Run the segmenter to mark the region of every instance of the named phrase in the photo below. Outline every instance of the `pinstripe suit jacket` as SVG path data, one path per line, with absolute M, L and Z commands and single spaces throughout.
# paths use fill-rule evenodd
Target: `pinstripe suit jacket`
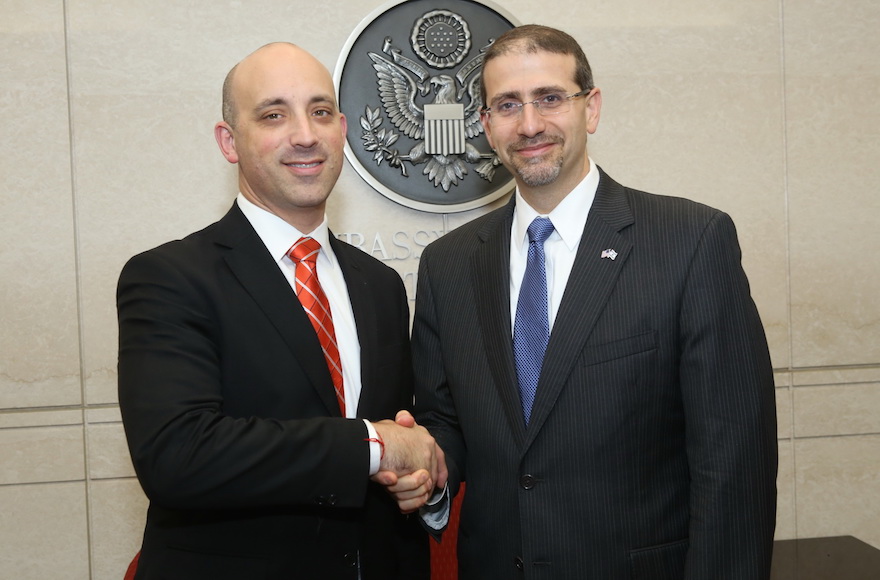
M 459 533 L 459 562 L 461 579 L 631 579 L 745 580 L 768 578 L 775 522 L 776 431 L 773 378 L 765 337 L 741 264 L 734 224 L 725 213 L 687 200 L 649 194 L 620 186 L 603 172 L 551 336 L 528 429 L 523 423 L 512 351 L 509 299 L 509 244 L 514 203 L 463 226 L 428 246 L 421 259 L 413 334 L 417 419 L 431 430 L 448 456 L 453 493 L 461 481 L 467 481 Z M 606 248 L 618 252 L 615 260 L 600 257 Z

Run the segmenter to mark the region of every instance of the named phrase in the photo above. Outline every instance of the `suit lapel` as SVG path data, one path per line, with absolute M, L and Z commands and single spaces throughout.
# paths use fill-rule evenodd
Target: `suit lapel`
M 376 383 L 368 378 L 373 376 L 374 368 L 379 359 L 376 348 L 376 340 L 368 334 L 368 329 L 379 328 L 376 309 L 372 306 L 370 281 L 359 265 L 351 259 L 350 251 L 362 252 L 337 240 L 330 231 L 330 243 L 344 277 L 353 314 L 360 346 L 361 384 L 361 392 L 358 404 L 357 417 L 371 416 L 370 403 L 375 399 L 370 392 Z
M 336 416 L 340 415 L 331 378 L 318 340 L 305 312 L 300 306 L 293 290 L 251 225 L 235 203 L 232 208 L 218 224 L 218 236 L 216 242 L 221 248 L 226 262 L 235 277 L 260 308 L 277 331 L 307 376 L 330 414 Z
M 577 252 L 573 266 L 554 325 L 548 345 L 529 426 L 527 444 L 531 443 L 551 412 L 613 289 L 632 249 L 632 243 L 619 232 L 633 223 L 633 217 L 622 187 L 600 170 L 600 181 Z M 607 249 L 617 253 L 613 259 L 602 255 Z
M 509 269 L 510 251 L 510 236 L 515 197 L 497 215 L 497 219 L 491 220 L 477 234 L 482 243 L 472 256 L 470 273 L 475 294 L 479 323 L 491 372 L 508 421 L 518 443 L 522 445 L 525 440 L 525 430 L 512 349 L 511 334 Z

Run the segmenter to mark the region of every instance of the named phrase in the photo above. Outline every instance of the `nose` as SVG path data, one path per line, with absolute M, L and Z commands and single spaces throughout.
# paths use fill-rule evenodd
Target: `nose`
M 313 126 L 311 117 L 298 115 L 291 118 L 290 123 L 290 130 L 289 137 L 291 145 L 304 148 L 310 148 L 318 143 L 318 138 Z
M 522 135 L 528 137 L 532 137 L 544 131 L 545 127 L 545 123 L 544 118 L 534 103 L 529 102 L 524 104 L 520 111 L 518 122 L 518 132 Z

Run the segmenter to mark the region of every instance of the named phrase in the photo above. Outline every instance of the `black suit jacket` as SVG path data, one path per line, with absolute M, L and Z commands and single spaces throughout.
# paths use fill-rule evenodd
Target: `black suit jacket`
M 368 481 L 369 453 L 363 421 L 342 419 L 319 342 L 292 289 L 236 203 L 223 219 L 199 232 L 133 257 L 123 269 L 118 286 L 119 342 L 119 400 L 131 455 L 140 482 L 150 501 L 137 578 L 235 579 L 278 578 L 323 578 L 355 580 L 358 551 L 363 580 L 428 577 L 427 539 L 421 531 L 399 513 L 386 491 Z M 408 307 L 401 279 L 394 271 L 357 249 L 331 238 L 331 243 L 346 280 L 361 346 L 362 386 L 357 416 L 371 420 L 393 417 L 398 409 L 412 407 L 412 374 L 408 336 Z
M 417 419 L 429 428 L 447 454 L 453 491 L 460 481 L 467 480 L 459 531 L 459 568 L 462 579 L 586 579 L 750 580 L 768 578 L 775 522 L 776 427 L 773 378 L 765 336 L 743 271 L 734 226 L 727 214 L 687 200 L 658 196 L 624 188 L 603 172 L 552 331 L 528 429 L 523 422 L 512 349 L 509 272 L 510 235 L 514 203 L 455 230 L 429 246 L 421 258 L 413 336 Z

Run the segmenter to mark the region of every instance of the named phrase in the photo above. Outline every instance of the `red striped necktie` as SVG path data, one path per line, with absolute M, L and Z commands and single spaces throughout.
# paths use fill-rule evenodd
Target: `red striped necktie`
M 341 361 L 328 299 L 319 282 L 316 265 L 317 257 L 321 247 L 319 242 L 309 237 L 302 237 L 288 250 L 288 255 L 295 264 L 296 293 L 315 330 L 322 348 L 331 376 L 341 413 L 345 417 L 345 404 Z

